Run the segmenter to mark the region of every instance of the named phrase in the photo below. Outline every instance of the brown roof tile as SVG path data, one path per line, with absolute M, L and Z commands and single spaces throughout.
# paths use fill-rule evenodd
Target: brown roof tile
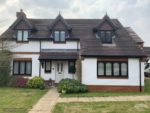
M 80 39 L 81 49 L 80 51 L 82 56 L 130 56 L 135 57 L 133 56 L 140 57 L 145 56 L 145 54 L 138 46 L 135 39 L 138 39 L 138 41 L 141 41 L 136 34 L 133 39 L 133 34 L 131 37 L 131 32 L 130 32 L 124 27 L 122 25 L 117 19 L 111 19 L 112 24 L 117 28 L 115 32 L 116 36 L 114 39 L 114 42 L 116 46 L 109 47 L 105 46 L 102 45 L 101 40 L 97 39 L 94 33 L 93 32 L 93 28 L 103 21 L 102 19 L 65 19 L 65 21 L 67 24 L 67 25 L 71 26 L 72 30 L 71 34 L 69 39 Z M 55 22 L 55 19 L 28 19 L 28 20 L 37 30 L 37 32 L 33 32 L 31 36 L 30 35 L 30 39 L 50 39 L 50 36 L 49 25 Z M 3 38 L 14 38 L 13 36 L 15 35 L 15 31 L 10 27 L 10 28 L 0 36 Z

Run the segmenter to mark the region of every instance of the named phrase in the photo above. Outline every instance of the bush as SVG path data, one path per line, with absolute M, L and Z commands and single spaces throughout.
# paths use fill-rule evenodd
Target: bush
M 27 85 L 28 79 L 23 77 L 17 76 L 14 76 L 10 77 L 8 84 L 8 86 L 13 87 L 19 87 L 23 88 L 27 87 Z
M 34 77 L 27 82 L 27 86 L 30 88 L 35 88 L 44 89 L 45 88 L 44 85 L 44 80 L 40 77 Z
M 27 83 L 29 79 L 27 78 L 19 77 L 17 80 L 16 86 L 18 87 L 22 87 L 23 88 L 27 87 Z
M 65 91 L 65 93 L 81 93 L 89 91 L 88 90 L 88 89 L 86 85 L 82 85 L 78 80 L 70 79 L 66 78 L 68 79 L 63 79 L 59 82 L 58 87 L 58 91 L 60 92 Z

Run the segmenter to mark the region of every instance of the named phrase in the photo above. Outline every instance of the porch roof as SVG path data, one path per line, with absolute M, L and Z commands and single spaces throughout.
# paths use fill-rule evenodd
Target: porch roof
M 75 51 L 70 52 L 72 51 L 54 51 L 56 52 L 52 51 L 42 51 L 40 54 L 39 60 L 75 60 L 79 58 L 79 53 L 77 50 Z

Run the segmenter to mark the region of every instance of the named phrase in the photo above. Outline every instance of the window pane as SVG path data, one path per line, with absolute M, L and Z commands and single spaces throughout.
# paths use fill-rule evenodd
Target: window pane
M 127 63 L 121 63 L 121 74 L 122 76 L 126 76 L 127 74 Z
M 20 62 L 20 74 L 25 74 L 25 62 Z
M 119 76 L 119 63 L 114 63 L 113 66 L 113 72 L 114 76 Z
M 106 34 L 106 41 L 107 43 L 111 43 L 112 42 L 111 31 L 107 31 Z
M 63 72 L 63 63 L 61 63 L 61 72 Z
M 46 66 L 45 69 L 46 67 L 46 71 L 51 71 L 51 62 L 46 62 Z
M 23 31 L 19 30 L 17 32 L 17 39 L 18 41 L 22 41 L 22 32 Z
M 105 42 L 105 32 L 103 31 L 101 31 L 101 35 L 100 35 L 102 42 Z
M 60 32 L 61 41 L 65 41 L 65 32 L 63 31 Z
M 28 41 L 28 31 L 24 31 L 23 35 L 23 39 L 24 41 Z
M 31 66 L 31 62 L 26 62 L 26 74 L 31 74 L 32 67 Z
M 112 74 L 112 67 L 111 63 L 106 63 L 106 74 L 107 76 L 111 76 Z
M 71 61 L 73 62 L 69 62 L 68 69 L 69 73 L 75 73 L 75 62 Z
M 104 63 L 99 62 L 98 65 L 98 75 L 104 75 Z
M 54 39 L 55 41 L 59 41 L 59 31 L 55 31 L 54 34 Z
M 13 66 L 14 70 L 14 74 L 19 74 L 19 68 L 18 70 L 19 64 L 19 62 L 14 62 L 14 68 Z

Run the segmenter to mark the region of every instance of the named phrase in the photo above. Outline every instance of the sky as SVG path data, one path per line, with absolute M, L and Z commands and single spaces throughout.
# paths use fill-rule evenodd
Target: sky
M 94 19 L 94 18 L 98 19 L 103 18 L 103 17 L 106 13 L 106 11 L 110 18 L 116 18 L 126 27 L 130 26 L 144 41 L 145 42 L 145 46 L 150 46 L 150 0 L 0 0 L 0 23 L 1 21 L 0 28 L 0 34 L 6 30 L 16 19 L 16 12 L 20 11 L 20 9 L 24 9 L 23 10 L 26 14 L 28 18 L 56 18 L 56 17 L 59 13 L 60 12 L 64 18 L 87 18 Z

